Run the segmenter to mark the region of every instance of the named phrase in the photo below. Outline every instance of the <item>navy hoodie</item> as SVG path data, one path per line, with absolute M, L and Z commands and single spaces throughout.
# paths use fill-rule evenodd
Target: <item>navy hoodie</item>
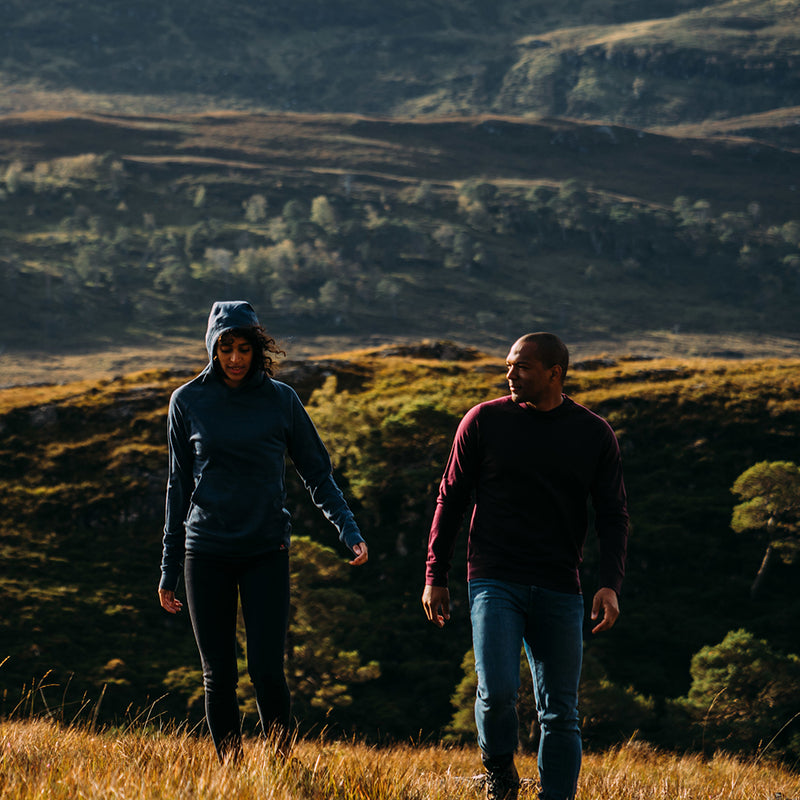
M 206 340 L 210 363 L 195 379 L 177 389 L 171 396 L 168 420 L 169 467 L 160 589 L 174 590 L 181 574 L 185 551 L 227 557 L 252 557 L 289 547 L 292 517 L 285 506 L 285 456 L 288 452 L 313 501 L 338 531 L 340 539 L 350 548 L 363 541 L 354 517 L 333 478 L 329 456 L 311 420 L 292 387 L 270 378 L 259 365 L 239 387 L 230 388 L 213 367 L 214 350 L 219 336 L 229 330 L 259 325 L 251 304 L 243 301 L 216 302 L 210 312 Z

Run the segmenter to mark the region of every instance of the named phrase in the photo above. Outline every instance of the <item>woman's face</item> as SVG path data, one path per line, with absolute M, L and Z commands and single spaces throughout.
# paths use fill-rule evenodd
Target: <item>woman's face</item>
M 219 365 L 223 371 L 225 383 L 232 388 L 238 387 L 249 373 L 253 360 L 253 348 L 250 342 L 244 337 L 236 336 L 232 337 L 225 337 L 224 341 L 220 341 L 217 346 L 217 356 Z

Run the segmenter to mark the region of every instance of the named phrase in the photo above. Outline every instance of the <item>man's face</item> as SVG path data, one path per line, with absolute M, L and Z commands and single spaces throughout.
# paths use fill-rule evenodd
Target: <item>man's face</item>
M 520 403 L 526 402 L 537 406 L 546 400 L 552 399 L 554 395 L 560 395 L 560 367 L 547 367 L 538 359 L 536 343 L 530 342 L 524 342 L 518 341 L 512 347 L 506 359 L 507 372 L 506 376 L 513 401 Z

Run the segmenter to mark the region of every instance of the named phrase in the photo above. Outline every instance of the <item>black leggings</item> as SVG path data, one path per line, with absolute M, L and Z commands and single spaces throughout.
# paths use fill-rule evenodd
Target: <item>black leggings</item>
M 284 655 L 289 613 L 289 564 L 287 550 L 255 558 L 230 559 L 187 553 L 184 572 L 188 607 L 203 668 L 206 718 L 215 747 L 220 758 L 231 752 L 235 755 L 241 748 L 241 725 L 236 691 L 238 682 L 236 633 L 238 599 L 240 595 L 246 632 L 248 672 L 254 688 L 260 721 L 265 734 L 279 726 L 279 735 L 287 735 L 290 723 L 290 695 L 284 672 Z

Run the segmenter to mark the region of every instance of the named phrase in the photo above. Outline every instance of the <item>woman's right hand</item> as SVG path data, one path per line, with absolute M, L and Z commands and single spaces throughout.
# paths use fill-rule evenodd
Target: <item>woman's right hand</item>
M 172 614 L 175 614 L 182 609 L 182 602 L 176 599 L 174 591 L 169 590 L 159 589 L 158 593 L 161 606 L 167 611 Z
M 348 563 L 353 566 L 359 566 L 365 564 L 368 560 L 368 548 L 365 541 L 364 543 L 363 541 L 353 546 L 352 551 L 355 557 L 354 559 L 349 561 Z

